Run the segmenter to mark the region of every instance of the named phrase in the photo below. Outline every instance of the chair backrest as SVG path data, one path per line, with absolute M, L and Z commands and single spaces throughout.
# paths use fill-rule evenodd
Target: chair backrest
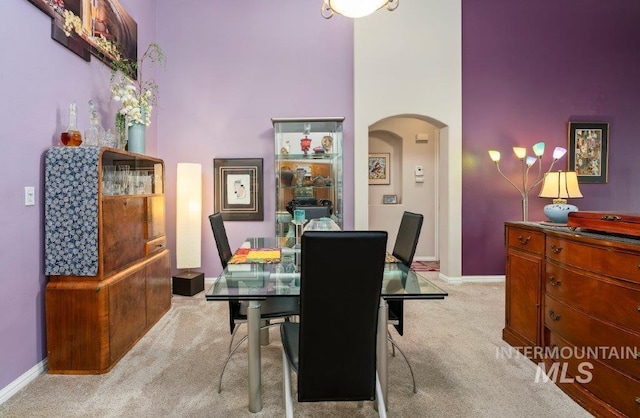
M 209 216 L 209 218 L 221 263 L 223 268 L 225 268 L 233 254 L 231 249 L 221 213 L 217 212 Z
M 302 234 L 301 249 L 300 328 L 299 341 L 298 401 L 354 401 L 375 399 L 376 343 L 378 312 L 384 268 L 384 260 L 387 238 L 387 231 L 309 231 Z
M 327 206 L 294 206 L 294 210 L 305 210 L 305 219 L 308 220 L 320 218 L 325 217 L 329 217 L 331 214 L 331 208 Z
M 399 228 L 392 253 L 392 255 L 399 259 L 404 264 L 410 267 L 413 261 L 423 222 L 423 215 L 411 212 L 405 211 L 402 216 L 401 222 Z

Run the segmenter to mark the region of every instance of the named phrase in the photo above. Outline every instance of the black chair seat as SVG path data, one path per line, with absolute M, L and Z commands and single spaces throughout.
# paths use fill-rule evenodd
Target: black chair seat
M 298 315 L 299 310 L 298 306 L 299 298 L 295 297 L 283 297 L 281 298 L 271 298 L 260 301 L 261 306 L 260 311 L 260 317 L 263 319 L 269 319 L 280 318 L 293 315 Z M 235 318 L 237 320 L 246 320 L 249 307 L 249 302 L 241 301 L 239 305 L 239 310 Z
M 292 368 L 297 374 L 299 363 L 299 323 L 288 322 L 281 324 L 281 339 L 285 353 L 290 362 Z

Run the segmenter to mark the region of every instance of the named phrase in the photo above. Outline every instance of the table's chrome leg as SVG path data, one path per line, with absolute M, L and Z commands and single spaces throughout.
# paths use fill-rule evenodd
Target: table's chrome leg
M 386 301 L 382 297 L 380 300 L 378 315 L 377 344 L 377 370 L 379 377 L 381 389 L 383 395 L 385 408 L 386 407 L 388 411 L 388 379 L 387 350 L 388 306 Z
M 248 369 L 249 391 L 249 412 L 260 412 L 262 408 L 261 391 L 261 359 L 260 336 L 260 301 L 250 301 L 247 314 L 248 338 Z

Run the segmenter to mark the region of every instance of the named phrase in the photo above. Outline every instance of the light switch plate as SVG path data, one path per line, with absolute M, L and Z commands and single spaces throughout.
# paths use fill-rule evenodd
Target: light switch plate
M 24 192 L 25 206 L 31 206 L 35 205 L 35 188 L 30 186 L 26 186 Z

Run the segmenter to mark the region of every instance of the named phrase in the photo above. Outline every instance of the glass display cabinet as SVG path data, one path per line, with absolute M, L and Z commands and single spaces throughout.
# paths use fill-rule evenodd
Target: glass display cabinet
M 319 117 L 317 118 L 272 118 L 275 138 L 275 147 L 276 235 L 286 246 L 295 240 L 294 210 L 304 210 L 305 221 L 322 217 L 330 217 L 341 229 L 343 221 L 342 205 L 343 199 L 342 159 L 343 127 L 344 117 Z

